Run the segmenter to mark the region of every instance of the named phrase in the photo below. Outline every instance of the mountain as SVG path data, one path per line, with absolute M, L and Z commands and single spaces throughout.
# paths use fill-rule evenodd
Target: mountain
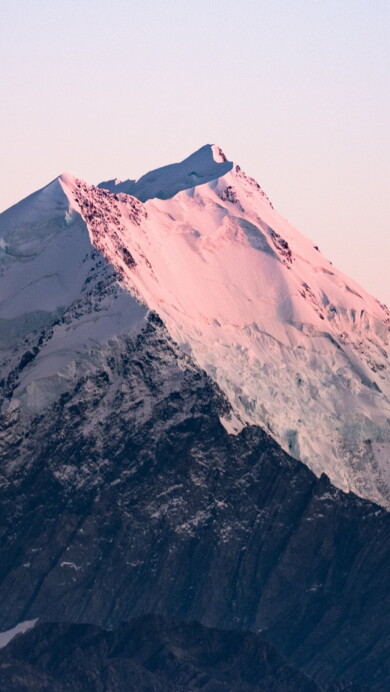
M 318 685 L 360 684 L 379 690 L 389 684 L 389 516 L 388 512 L 389 384 L 388 347 L 389 311 L 324 260 L 318 250 L 277 214 L 261 188 L 215 146 L 205 146 L 183 162 L 149 173 L 138 181 L 110 182 L 96 188 L 65 174 L 0 216 L 1 456 L 0 627 L 7 630 L 26 620 L 93 624 L 108 629 L 146 613 L 196 622 L 208 627 L 259 633 Z
M 4 386 L 9 408 L 37 413 L 69 386 L 68 382 L 88 361 L 95 346 L 141 325 L 149 308 L 159 314 L 174 341 L 221 387 L 233 410 L 226 429 L 234 433 L 249 423 L 262 426 L 285 450 L 308 465 L 318 476 L 325 472 L 337 487 L 388 506 L 390 478 L 388 463 L 390 440 L 389 310 L 327 262 L 316 248 L 277 214 L 258 184 L 227 160 L 218 147 L 208 145 L 181 163 L 153 171 L 136 182 L 106 183 L 109 189 L 127 190 L 147 201 L 143 204 L 123 192 L 110 193 L 65 175 L 1 215 L 2 256 L 1 303 Z M 12 373 L 22 362 L 23 372 L 16 382 Z M 42 343 L 27 336 L 36 330 L 42 335 Z
M 9 692 L 19 692 L 24 681 L 29 690 L 49 689 L 53 692 L 84 692 L 88 690 L 106 690 L 114 691 L 135 690 L 139 692 L 181 692 L 188 689 L 200 689 L 210 692 L 316 692 L 319 687 L 288 664 L 279 653 L 257 635 L 251 633 L 231 632 L 205 628 L 197 623 L 176 622 L 162 617 L 147 616 L 122 625 L 113 631 L 105 631 L 93 626 L 84 625 L 50 624 L 40 625 L 23 637 L 18 637 L 8 649 L 0 653 L 0 685 Z
M 215 145 L 206 145 L 180 163 L 168 165 L 150 172 L 143 176 L 138 180 L 129 180 L 125 181 L 113 180 L 100 183 L 99 187 L 108 190 L 113 193 L 124 193 L 129 194 L 144 202 L 152 198 L 167 199 L 171 198 L 179 192 L 210 182 L 232 170 L 233 163 L 228 161 L 221 148 Z
M 209 692 L 366 692 L 368 688 L 348 682 L 319 686 L 288 663 L 276 649 L 258 635 L 252 633 L 206 628 L 195 622 L 183 622 L 157 616 L 142 616 L 109 631 L 90 625 L 73 625 L 65 623 L 48 623 L 39 625 L 23 637 L 19 637 L 5 650 L 0 652 L 0 686 L 8 692 L 41 692 L 44 688 L 54 692 L 102 692 L 108 688 L 112 692 L 135 690 L 139 692 L 180 692 L 199 689 Z

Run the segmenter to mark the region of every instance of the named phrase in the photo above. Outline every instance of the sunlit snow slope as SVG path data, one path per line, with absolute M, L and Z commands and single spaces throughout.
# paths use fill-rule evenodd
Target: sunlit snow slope
M 25 377 L 6 406 L 43 406 L 41 380 L 45 380 L 45 397 L 54 396 L 75 362 L 82 363 L 87 338 L 99 343 L 137 325 L 145 314 L 131 296 L 160 315 L 174 340 L 217 382 L 230 401 L 235 415 L 224 424 L 233 432 L 248 424 L 258 424 L 267 429 L 282 447 L 319 474 L 325 472 L 337 486 L 389 506 L 390 378 L 388 361 L 390 316 L 387 309 L 324 259 L 318 249 L 278 215 L 257 183 L 228 161 L 218 147 L 206 146 L 181 163 L 153 171 L 137 181 L 103 183 L 98 189 L 65 175 L 1 216 L 3 276 L 1 314 L 6 350 L 11 346 L 10 333 L 20 340 L 35 319 L 42 320 L 87 291 L 86 281 L 94 272 L 108 272 L 112 293 L 103 292 L 103 309 L 95 308 L 96 293 L 78 320 L 73 316 L 63 342 L 52 344 L 26 371 Z M 102 254 L 116 272 L 110 275 L 108 266 L 96 266 Z M 60 271 L 52 271 L 60 252 L 63 258 Z

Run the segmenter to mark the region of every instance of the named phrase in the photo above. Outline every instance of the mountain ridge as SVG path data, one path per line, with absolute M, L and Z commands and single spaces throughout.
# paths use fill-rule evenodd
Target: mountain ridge
M 315 247 L 277 214 L 258 184 L 234 165 L 223 175 L 162 199 L 153 196 L 144 203 L 128 193 L 105 191 L 66 174 L 0 216 L 0 361 L 1 365 L 0 454 L 0 624 L 4 630 L 34 618 L 115 627 L 128 619 L 153 613 L 172 618 L 196 620 L 203 626 L 259 632 L 317 684 L 343 690 L 343 679 L 377 689 L 389 684 L 389 513 L 374 502 L 338 488 L 352 489 L 387 506 L 388 428 L 388 311 L 324 259 Z M 213 160 L 217 170 L 227 162 Z M 166 194 L 172 189 L 174 166 Z
M 233 162 L 228 161 L 220 146 L 207 144 L 203 146 L 181 162 L 160 167 L 145 174 L 137 180 L 128 180 L 124 181 L 112 180 L 99 183 L 98 187 L 105 189 L 113 193 L 118 193 L 122 192 L 134 196 L 143 202 L 154 197 L 165 199 L 172 197 L 179 192 L 210 181 L 222 176 L 233 168 Z
M 210 692 L 316 692 L 338 691 L 364 692 L 363 688 L 350 684 L 318 686 L 288 663 L 267 641 L 256 634 L 205 628 L 194 622 L 185 622 L 149 615 L 121 625 L 114 630 L 106 631 L 90 625 L 50 624 L 37 625 L 35 631 L 13 643 L 6 651 L 0 652 L 0 682 L 10 692 L 20 692 L 20 680 L 28 680 L 29 689 L 40 690 L 47 685 L 55 692 L 73 692 L 97 689 L 109 680 L 110 692 L 135 689 L 139 692 L 183 692 L 187 690 L 201 689 Z
M 112 299 L 100 321 L 99 333 L 91 339 L 98 342 L 123 331 L 142 310 L 137 303 L 160 314 L 172 337 L 218 384 L 229 398 L 234 414 L 226 424 L 233 434 L 246 425 L 259 424 L 269 431 L 287 452 L 307 463 L 317 474 L 325 472 L 337 486 L 389 506 L 390 475 L 387 461 L 390 448 L 390 372 L 388 355 L 390 314 L 386 308 L 323 259 L 315 245 L 304 238 L 276 213 L 260 186 L 226 158 L 218 147 L 206 145 L 182 162 L 155 170 L 141 178 L 145 203 L 131 195 L 90 186 L 66 174 L 36 194 L 38 202 L 54 190 L 52 208 L 34 241 L 24 238 L 18 205 L 5 215 L 5 231 L 14 215 L 15 231 L 3 234 L 3 274 L 12 253 L 20 260 L 19 275 L 24 272 L 24 263 L 32 258 L 20 256 L 36 242 L 37 268 L 43 275 L 34 284 L 35 295 L 29 284 L 16 294 L 37 304 L 37 290 L 45 308 L 49 295 L 58 294 L 57 304 L 87 293 L 86 283 L 101 285 L 95 278 L 102 270 L 115 295 L 117 320 L 112 318 Z M 43 357 L 43 350 L 27 364 L 22 399 L 37 409 L 33 399 L 47 401 L 32 367 Z M 58 288 L 49 279 L 50 291 L 42 290 L 58 261 L 52 253 L 62 254 Z M 218 176 L 194 187 L 186 176 L 196 162 L 200 177 Z M 102 255 L 107 265 L 97 271 L 90 259 L 95 251 Z M 34 214 L 42 214 L 42 203 L 29 215 L 27 201 L 28 233 L 34 226 Z M 81 325 L 76 357 L 85 349 L 85 327 Z M 57 357 L 69 369 L 74 347 Z M 161 199 L 153 196 L 156 178 L 159 186 L 167 178 Z M 68 248 L 55 245 L 67 236 L 73 238 Z M 27 310 L 14 327 L 18 333 L 20 320 L 30 324 Z M 76 265 L 80 268 L 78 283 L 70 279 Z M 61 286 L 73 286 L 73 295 L 66 297 Z M 47 271 L 39 257 L 49 252 Z M 10 301 L 0 316 L 10 317 Z M 35 394 L 29 398 L 26 387 L 34 388 Z M 56 369 L 57 356 L 53 355 L 53 377 Z M 61 278 L 67 261 L 68 273 Z M 64 195 L 59 201 L 58 186 Z M 15 394 L 13 406 L 20 400 Z M 45 392 L 53 386 L 47 382 Z M 61 375 L 58 385 L 65 383 Z
M 180 619 L 191 619 L 211 627 L 257 631 L 318 683 L 340 681 L 388 683 L 389 619 L 389 513 L 368 501 L 335 489 L 326 477 L 317 478 L 304 464 L 291 458 L 260 427 L 246 427 L 237 435 L 229 435 L 219 420 L 229 414 L 229 403 L 211 379 L 175 344 L 158 316 L 150 313 L 146 326 L 139 332 L 111 342 L 89 368 L 56 402 L 34 417 L 17 442 L 13 436 L 1 463 L 0 504 L 0 626 L 3 631 L 29 619 L 86 623 L 112 628 L 127 619 L 153 612 Z M 16 427 L 17 408 L 5 427 L 3 418 L 0 430 L 9 435 Z

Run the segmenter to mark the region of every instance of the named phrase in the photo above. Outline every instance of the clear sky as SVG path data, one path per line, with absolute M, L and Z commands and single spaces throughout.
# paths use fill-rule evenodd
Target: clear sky
M 111 177 L 137 177 L 154 167 L 182 159 L 204 144 L 215 142 L 261 184 L 279 211 L 317 244 L 325 255 L 380 299 L 390 303 L 390 0 L 172 0 L 0 0 L 0 211 L 45 184 L 65 169 L 93 184 Z

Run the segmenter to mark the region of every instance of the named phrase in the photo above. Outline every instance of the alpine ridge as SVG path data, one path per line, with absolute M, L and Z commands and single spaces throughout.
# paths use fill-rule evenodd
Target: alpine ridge
M 182 162 L 151 171 L 137 181 L 108 181 L 96 187 L 65 173 L 0 215 L 0 546 L 0 630 L 18 630 L 38 619 L 39 625 L 4 652 L 12 685 L 19 674 L 34 675 L 37 687 L 55 672 L 57 640 L 73 631 L 90 663 L 108 640 L 121 647 L 136 621 L 158 647 L 167 627 L 167 657 L 160 660 L 161 671 L 171 664 L 180 630 L 183 650 L 199 637 L 209 657 L 208 641 L 223 649 L 233 640 L 246 653 L 276 647 L 275 666 L 294 691 L 308 675 L 308 689 L 383 690 L 389 686 L 389 512 L 390 383 L 388 358 L 390 318 L 387 308 L 332 266 L 314 245 L 279 216 L 263 190 L 216 146 L 207 144 Z M 99 669 L 103 675 L 139 675 L 157 689 L 170 689 L 148 668 L 138 669 L 130 655 L 116 666 L 104 658 Z M 200 655 L 188 668 L 177 662 L 176 681 L 206 674 L 224 689 L 218 661 L 205 671 Z M 42 667 L 40 635 L 48 640 L 54 668 Z M 73 649 L 69 649 L 65 684 L 75 687 Z M 112 635 L 99 629 L 122 628 Z M 29 641 L 34 643 L 34 656 L 29 658 Z
M 173 339 L 212 377 L 226 395 L 233 409 L 226 428 L 233 433 L 250 423 L 262 426 L 294 457 L 303 461 L 318 475 L 325 472 L 335 485 L 388 507 L 390 480 L 388 462 L 390 443 L 389 311 L 324 259 L 316 247 L 279 216 L 257 183 L 228 161 L 219 147 L 207 145 L 184 161 L 147 174 L 137 181 L 106 183 L 97 188 L 65 175 L 2 215 L 2 293 L 1 318 L 7 347 L 13 333 L 17 339 L 32 330 L 52 328 L 53 334 L 43 343 L 28 349 L 22 377 L 7 391 L 8 407 L 38 411 L 66 387 L 76 360 L 82 368 L 88 347 L 126 331 L 150 309 L 160 315 Z M 68 326 L 52 325 L 60 315 L 70 321 L 69 306 L 79 305 Z M 80 317 L 87 301 L 94 319 Z M 14 360 L 5 349 L 3 369 Z M 102 285 L 111 286 L 101 294 Z

